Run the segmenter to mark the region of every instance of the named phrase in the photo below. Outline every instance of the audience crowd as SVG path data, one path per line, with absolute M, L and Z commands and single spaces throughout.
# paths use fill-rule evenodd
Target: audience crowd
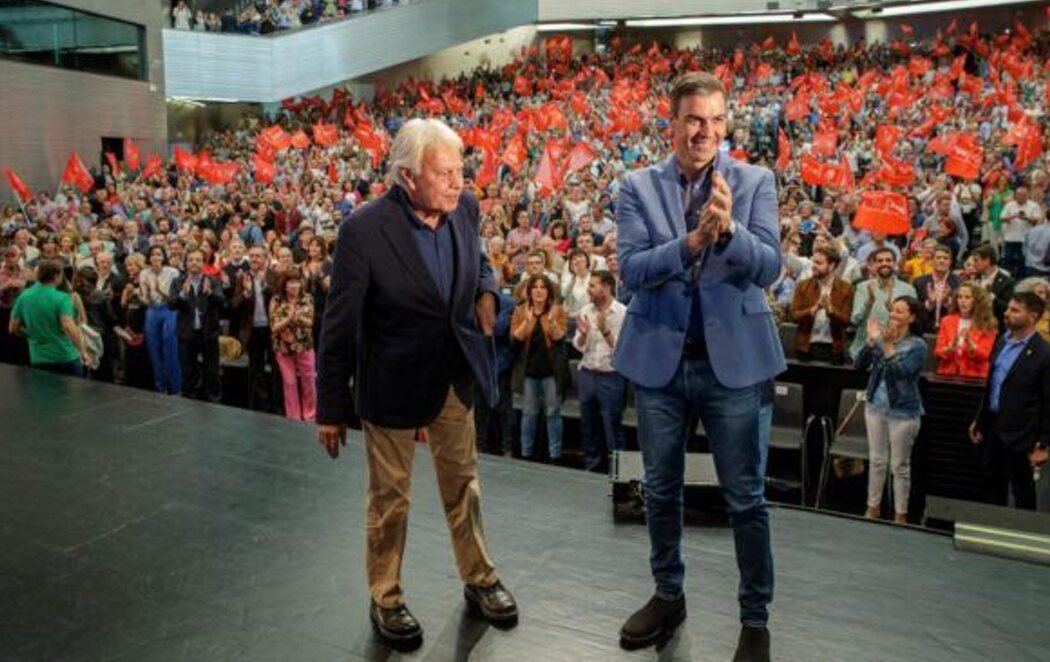
M 871 369 L 866 413 L 873 457 L 868 515 L 876 516 L 888 465 L 895 479 L 896 516 L 905 516 L 910 452 L 924 412 L 916 384 L 930 354 L 939 375 L 985 381 L 996 412 L 1012 366 L 998 346 L 1050 341 L 1050 223 L 1050 165 L 1042 138 L 1050 97 L 1044 65 L 1050 56 L 1050 34 L 1021 26 L 995 35 L 952 23 L 922 41 L 905 32 L 888 44 L 764 43 L 749 48 L 680 50 L 613 40 L 603 52 L 574 55 L 569 38 L 548 38 L 502 68 L 485 67 L 442 82 L 411 79 L 377 88 L 374 101 L 357 102 L 346 93 L 286 100 L 276 118 L 245 117 L 235 130 L 212 133 L 191 152 L 176 148 L 172 163 L 131 164 L 112 159 L 88 179 L 68 177 L 55 193 L 26 194 L 0 211 L 0 360 L 86 372 L 90 377 L 215 401 L 222 397 L 222 365 L 246 354 L 251 407 L 311 421 L 314 410 L 314 352 L 323 315 L 335 234 L 354 209 L 386 191 L 385 153 L 391 137 L 410 116 L 441 116 L 461 134 L 466 148 L 466 178 L 484 213 L 478 237 L 504 291 L 497 333 L 502 400 L 494 410 L 478 409 L 479 444 L 503 452 L 538 457 L 540 424 L 546 431 L 548 458 L 562 455 L 562 404 L 577 383 L 587 468 L 604 469 L 605 448 L 621 448 L 629 388 L 611 367 L 610 357 L 631 296 L 618 277 L 616 199 L 624 174 L 668 157 L 669 83 L 683 70 L 715 71 L 728 89 L 729 138 L 719 158 L 738 158 L 774 169 L 778 176 L 784 269 L 767 296 L 791 357 Z M 365 8 L 361 1 L 274 0 L 216 16 L 175 5 L 175 28 L 264 32 Z M 985 469 L 990 479 L 1020 480 L 1025 459 L 1042 462 L 1050 435 L 1050 367 L 1043 352 L 1009 353 L 1018 362 L 1031 362 L 1043 402 L 1035 437 L 996 454 L 985 409 Z M 37 278 L 70 298 L 36 296 L 39 305 L 60 304 L 63 323 L 47 336 L 63 350 L 41 352 L 19 305 Z M 513 392 L 523 395 L 521 428 L 513 422 Z
M 192 0 L 179 0 L 171 9 L 172 28 L 180 30 L 233 33 L 253 35 L 263 35 L 345 17 L 378 8 L 387 7 L 412 0 L 249 0 L 231 1 L 227 7 L 221 11 L 194 10 Z

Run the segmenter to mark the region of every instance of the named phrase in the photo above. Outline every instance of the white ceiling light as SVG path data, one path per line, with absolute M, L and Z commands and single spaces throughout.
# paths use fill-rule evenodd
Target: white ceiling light
M 838 19 L 828 14 L 822 13 L 807 13 L 797 16 L 793 14 L 781 14 L 754 13 L 748 14 L 711 16 L 684 18 L 667 18 L 632 20 L 625 21 L 626 27 L 641 27 L 645 28 L 666 27 L 703 26 L 736 25 L 755 25 L 781 23 L 833 22 Z
M 933 2 L 915 2 L 908 4 L 886 6 L 879 9 L 866 9 L 852 12 L 854 17 L 863 19 L 896 17 L 989 7 L 1000 7 L 1013 4 L 1033 4 L 1044 0 L 946 0 Z
M 545 24 L 537 24 L 536 29 L 540 32 L 557 32 L 574 31 L 593 30 L 599 27 L 595 24 L 583 23 L 547 23 Z

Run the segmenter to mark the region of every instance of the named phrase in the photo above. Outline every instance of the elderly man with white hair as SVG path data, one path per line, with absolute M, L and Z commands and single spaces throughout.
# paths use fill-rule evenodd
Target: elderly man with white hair
M 366 567 L 372 600 L 369 616 L 381 637 L 396 648 L 407 649 L 420 645 L 423 629 L 405 605 L 401 582 L 401 566 L 405 545 L 416 429 L 425 428 L 467 603 L 493 624 L 510 626 L 517 622 L 517 605 L 499 580 L 482 531 L 473 404 L 474 391 L 492 407 L 499 401 L 494 342 L 498 289 L 490 267 L 480 250 L 478 202 L 464 190 L 462 140 L 440 120 L 412 119 L 399 130 L 390 152 L 391 187 L 385 195 L 359 209 L 340 227 L 320 343 L 318 366 L 318 438 L 333 459 L 345 443 L 346 425 L 354 411 L 362 418 L 369 475 L 366 527 Z

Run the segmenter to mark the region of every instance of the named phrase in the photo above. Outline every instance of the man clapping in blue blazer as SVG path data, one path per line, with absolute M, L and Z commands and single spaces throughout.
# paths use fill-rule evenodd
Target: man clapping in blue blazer
M 645 468 L 645 499 L 651 546 L 650 564 L 657 590 L 650 601 L 628 619 L 621 630 L 621 644 L 628 649 L 647 646 L 670 634 L 686 616 L 683 588 L 684 568 L 681 552 L 684 465 L 689 413 L 698 414 L 709 438 L 720 484 L 732 520 L 740 578 L 739 599 L 743 625 L 734 662 L 769 660 L 768 606 L 773 596 L 773 565 L 764 487 L 768 435 L 760 430 L 770 422 L 761 411 L 772 399 L 772 379 L 787 368 L 775 325 L 762 288 L 774 283 L 781 271 L 776 185 L 771 170 L 741 163 L 718 153 L 727 131 L 726 92 L 719 78 L 696 71 L 676 80 L 671 97 L 673 157 L 629 176 L 621 189 L 617 209 L 619 263 L 624 283 L 633 293 L 614 359 L 615 368 L 635 384 L 639 440 Z

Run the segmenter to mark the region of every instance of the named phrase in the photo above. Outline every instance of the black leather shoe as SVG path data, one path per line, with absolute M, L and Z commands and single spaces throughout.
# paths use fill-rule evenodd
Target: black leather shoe
M 770 662 L 770 634 L 767 628 L 761 627 L 744 626 L 741 631 L 733 662 Z
M 420 624 L 405 605 L 401 605 L 395 608 L 384 608 L 372 601 L 370 608 L 370 619 L 376 631 L 387 644 L 398 650 L 411 650 L 418 647 L 422 642 L 423 630 Z
M 464 585 L 464 597 L 472 609 L 479 612 L 487 620 L 494 625 L 500 627 L 512 627 L 518 623 L 518 610 L 514 598 L 501 582 L 497 581 L 494 585 L 487 587 Z
M 649 646 L 671 636 L 676 628 L 686 618 L 686 607 L 684 595 L 673 602 L 654 595 L 646 605 L 631 615 L 620 630 L 620 646 L 627 650 L 633 650 Z

